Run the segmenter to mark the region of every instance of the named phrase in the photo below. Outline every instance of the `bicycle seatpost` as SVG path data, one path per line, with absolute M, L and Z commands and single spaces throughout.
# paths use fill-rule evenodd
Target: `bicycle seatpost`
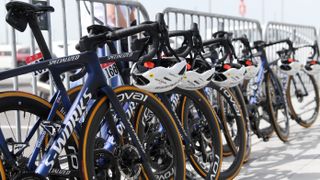
M 32 32 L 36 40 L 41 52 L 42 52 L 44 60 L 51 59 L 52 59 L 52 57 L 49 49 L 46 43 L 37 21 L 37 18 L 35 14 L 33 14 L 29 19 L 28 17 L 28 22 Z

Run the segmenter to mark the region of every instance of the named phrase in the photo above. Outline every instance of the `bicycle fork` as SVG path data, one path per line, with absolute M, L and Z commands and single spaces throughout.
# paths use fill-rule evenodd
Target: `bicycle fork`
M 195 152 L 194 151 L 194 147 L 192 145 L 191 140 L 185 131 L 177 114 L 172 108 L 172 106 L 167 96 L 167 94 L 163 93 L 159 93 L 158 96 L 166 107 L 167 107 L 168 111 L 173 115 L 173 118 L 175 122 L 176 123 L 180 134 L 183 140 L 185 145 L 185 149 L 187 153 Z
M 118 100 L 116 95 L 113 91 L 109 86 L 106 86 L 101 89 L 106 95 L 107 95 L 110 100 L 110 102 L 113 107 L 119 116 L 122 122 L 125 127 L 126 131 L 128 131 L 129 134 L 132 139 L 133 144 L 134 144 L 138 151 L 140 155 L 144 169 L 149 179 L 156 179 L 151 169 L 150 165 L 147 161 L 146 153 L 145 152 L 141 142 L 140 141 L 136 134 L 132 125 L 130 121 L 126 116 L 126 114 L 123 108 Z

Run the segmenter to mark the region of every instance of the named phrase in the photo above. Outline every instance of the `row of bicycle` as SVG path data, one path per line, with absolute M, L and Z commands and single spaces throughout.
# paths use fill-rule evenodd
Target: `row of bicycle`
M 21 2 L 16 1 L 6 4 L 7 13 L 6 20 L 12 27 L 23 32 L 29 24 L 44 59 L 35 63 L 0 73 L 0 80 L 28 73 L 49 71 L 39 76 L 42 81 L 50 79 L 55 83 L 56 91 L 49 101 L 35 95 L 20 91 L 8 91 L 0 93 L 0 140 L 1 158 L 0 167 L 1 179 L 155 179 L 233 179 L 239 172 L 243 163 L 250 158 L 252 132 L 264 140 L 268 140 L 274 131 L 283 142 L 289 141 L 289 119 L 293 118 L 304 127 L 312 126 L 317 117 L 319 106 L 319 98 L 318 89 L 313 74 L 319 70 L 320 63 L 317 59 L 319 54 L 317 44 L 304 46 L 311 48 L 314 52 L 303 68 L 294 58 L 295 51 L 302 47 L 294 47 L 290 39 L 274 42 L 255 41 L 252 47 L 245 36 L 233 38 L 231 33 L 222 31 L 214 33 L 211 39 L 202 41 L 197 26 L 194 22 L 189 30 L 168 31 L 162 14 L 157 14 L 156 21 L 151 21 L 127 28 L 114 28 L 98 25 L 88 27 L 88 36 L 82 37 L 76 47 L 80 54 L 52 59 L 50 52 L 37 23 L 37 17 L 41 14 L 54 11 L 51 6 L 37 6 Z M 279 43 L 286 43 L 289 47 L 278 51 L 279 59 L 272 62 L 268 61 L 265 48 Z M 67 91 L 62 82 L 62 73 L 77 70 L 69 79 L 75 81 L 84 78 L 84 83 Z M 114 42 L 134 35 L 130 52 L 117 53 Z M 112 54 L 98 58 L 96 50 L 106 46 Z M 178 38 L 184 40 L 179 47 L 172 48 L 170 38 Z M 293 105 L 296 101 L 311 109 L 302 113 Z M 291 75 L 278 78 L 273 69 L 279 65 L 281 71 Z M 14 131 L 19 125 L 24 139 L 16 138 Z M 239 43 L 242 52 L 236 53 L 234 43 Z M 10 125 L 17 117 L 21 121 L 15 126 Z M 129 62 L 133 62 L 131 69 L 123 66 Z M 301 75 L 306 72 L 310 74 Z

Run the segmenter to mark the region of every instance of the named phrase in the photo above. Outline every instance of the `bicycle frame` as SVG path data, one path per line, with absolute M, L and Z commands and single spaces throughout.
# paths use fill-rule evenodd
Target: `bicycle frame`
M 274 74 L 270 67 L 270 66 L 274 64 L 279 60 L 274 61 L 269 63 L 266 54 L 265 49 L 261 48 L 263 49 L 258 49 L 259 53 L 260 51 L 261 53 L 259 56 L 261 60 L 261 65 L 256 79 L 255 82 L 256 87 L 255 87 L 253 96 L 250 97 L 249 102 L 250 105 L 254 105 L 259 102 L 257 102 L 257 96 L 259 91 L 261 91 L 261 86 L 263 82 L 265 79 L 265 74 L 269 73 L 272 77 L 273 79 L 275 75 Z M 281 87 L 276 87 L 279 88 Z M 282 90 L 281 91 L 282 93 Z
M 251 96 L 249 100 L 249 104 L 254 105 L 257 103 L 257 97 L 258 93 L 261 89 L 261 86 L 264 80 L 265 68 L 265 67 L 267 63 L 267 59 L 265 57 L 261 56 L 260 55 L 261 60 L 261 64 L 260 68 L 258 72 L 258 75 L 254 83 L 255 83 L 254 92 L 253 96 Z
M 156 94 L 161 100 L 168 109 L 171 114 L 173 115 L 175 122 L 178 126 L 178 129 L 182 137 L 182 138 L 185 142 L 187 151 L 192 149 L 192 145 L 190 138 L 187 135 L 187 134 L 184 130 L 180 121 L 177 115 L 172 108 L 172 106 L 169 99 L 168 98 L 166 93 L 156 93 Z M 122 77 L 119 73 L 118 75 L 112 77 L 111 82 L 111 87 L 114 88 L 115 88 L 124 84 L 122 82 Z M 114 149 L 114 143 L 112 143 L 113 139 L 112 137 L 111 141 L 112 142 L 108 141 L 106 142 L 110 142 L 105 145 L 105 147 L 104 148 L 109 151 L 112 152 Z M 104 138 L 107 138 L 104 140 L 106 140 L 111 136 L 107 133 L 109 128 L 108 125 L 108 124 L 105 123 L 102 127 L 104 130 Z M 128 112 L 132 112 L 131 108 L 134 108 L 134 104 L 133 106 L 126 104 L 125 111 Z M 121 131 L 122 125 L 118 122 L 116 122 L 116 125 L 119 133 L 121 133 L 122 129 Z M 173 96 L 170 98 L 174 98 L 176 96 Z M 175 104 L 173 105 L 178 105 L 176 104 Z
M 135 133 L 130 121 L 126 117 L 124 110 L 113 91 L 111 87 L 107 85 L 107 81 L 105 75 L 102 73 L 99 61 L 95 52 L 84 52 L 86 53 L 43 61 L 32 65 L 26 66 L 0 73 L 0 80 L 1 80 L 39 70 L 49 68 L 57 87 L 58 90 L 55 102 L 59 102 L 61 96 L 62 104 L 66 107 L 71 104 L 64 87 L 60 78 L 60 74 L 73 69 L 79 68 L 79 65 L 85 66 L 88 76 L 86 81 L 76 99 L 70 108 L 64 119 L 62 127 L 57 134 L 53 141 L 52 145 L 42 159 L 39 165 L 34 172 L 43 176 L 47 176 L 54 164 L 56 158 L 62 150 L 71 134 L 74 130 L 84 112 L 88 106 L 88 102 L 95 97 L 97 97 L 97 92 L 101 92 L 109 98 L 112 105 L 122 121 L 122 122 L 128 131 L 130 136 L 139 153 L 143 162 L 146 162 L 145 152 L 141 143 Z M 14 160 L 6 144 L 3 134 L 0 129 L 0 148 L 8 160 Z M 52 119 L 57 105 L 51 110 L 48 120 Z M 152 171 L 148 168 L 144 169 L 150 174 Z M 111 58 L 105 57 L 106 61 Z M 28 163 L 31 167 L 32 167 L 32 163 Z

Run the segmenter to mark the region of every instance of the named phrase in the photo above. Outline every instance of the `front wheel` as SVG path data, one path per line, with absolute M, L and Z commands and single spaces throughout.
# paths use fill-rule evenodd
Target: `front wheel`
M 283 89 L 279 80 L 272 72 L 270 72 L 266 74 L 266 91 L 267 101 L 268 105 L 267 105 L 270 116 L 270 120 L 273 127 L 277 135 L 283 142 L 287 142 L 288 141 L 289 133 L 289 119 L 287 106 L 286 99 L 284 94 Z
M 0 160 L 0 180 L 11 179 L 31 179 L 24 173 L 30 170 L 32 166 L 34 170 L 38 166 L 40 162 L 38 158 L 34 159 L 34 164 L 28 164 L 28 162 L 34 153 L 39 152 L 38 155 L 43 156 L 51 145 L 52 140 L 48 133 L 44 127 L 49 126 L 57 128 L 56 132 L 58 132 L 58 125 L 61 124 L 64 117 L 58 110 L 49 125 L 47 120 L 52 107 L 50 103 L 43 99 L 34 95 L 25 92 L 13 91 L 9 91 L 0 93 L 0 128 L 3 134 L 5 141 L 2 143 L 7 146 L 14 160 L 18 166 L 16 167 L 12 166 L 12 162 L 8 161 L 9 158 L 2 154 Z M 78 170 L 79 170 L 78 157 L 78 139 L 75 133 L 72 133 L 71 137 L 67 141 L 67 145 L 62 148 L 62 152 L 56 159 L 54 163 L 53 170 L 48 174 L 48 179 L 52 180 L 59 179 L 70 179 L 71 176 L 74 179 L 79 179 Z M 20 123 L 20 134 L 16 131 L 18 127 L 16 123 L 18 118 Z M 44 134 L 45 138 L 41 140 L 40 135 Z M 37 150 L 34 148 L 39 147 L 39 143 L 42 147 Z M 22 137 L 19 140 L 19 134 Z M 68 153 L 68 156 L 63 155 Z M 62 173 L 64 172 L 71 172 L 69 173 Z
M 117 115 L 114 111 L 107 97 L 105 96 L 95 101 L 85 120 L 81 137 L 82 141 L 80 151 L 82 170 L 84 179 L 116 179 L 120 176 L 125 179 L 138 179 L 142 177 L 149 179 L 144 170 L 146 167 L 152 170 L 153 176 L 157 179 L 173 179 L 180 180 L 185 179 L 185 158 L 181 139 L 177 128 L 171 115 L 161 102 L 155 96 L 140 89 L 130 86 L 123 86 L 115 89 L 114 91 L 123 106 L 127 116 L 133 122 L 142 106 L 147 109 L 151 118 L 149 119 L 152 124 L 147 132 L 153 132 L 143 139 L 140 138 L 141 145 L 145 152 L 146 161 L 142 161 L 141 156 L 136 147 L 132 142 L 132 139 L 124 128 Z M 120 141 L 114 140 L 115 134 L 111 129 L 115 126 L 113 125 L 116 120 L 116 130 L 120 136 Z M 160 157 L 155 164 L 153 158 Z M 107 125 L 109 130 L 105 131 Z
M 314 76 L 306 74 L 305 72 L 300 72 L 295 75 L 289 77 L 286 91 L 286 95 L 290 112 L 290 114 L 295 121 L 300 125 L 306 128 L 312 126 L 318 117 L 320 104 L 319 101 L 319 93 L 317 84 Z
M 235 98 L 235 103 L 236 101 L 238 102 L 241 109 L 241 111 L 245 120 L 246 126 L 247 136 L 246 136 L 247 138 L 246 143 L 247 141 L 246 152 L 244 163 L 246 163 L 249 159 L 251 152 L 251 145 L 252 145 L 250 124 L 250 119 L 246 103 L 244 97 L 243 93 L 241 90 L 240 86 L 237 86 L 231 89 L 231 90 L 233 93 L 236 99 Z
M 246 127 L 244 118 L 238 103 L 230 90 L 225 88 L 219 87 L 213 83 L 211 83 L 206 87 L 204 89 L 205 93 L 209 101 L 211 106 L 216 109 L 220 123 L 220 126 L 223 139 L 223 143 L 227 146 L 222 150 L 227 150 L 227 152 L 231 152 L 228 157 L 224 157 L 221 168 L 220 179 L 233 179 L 239 173 L 245 158 L 247 142 Z

